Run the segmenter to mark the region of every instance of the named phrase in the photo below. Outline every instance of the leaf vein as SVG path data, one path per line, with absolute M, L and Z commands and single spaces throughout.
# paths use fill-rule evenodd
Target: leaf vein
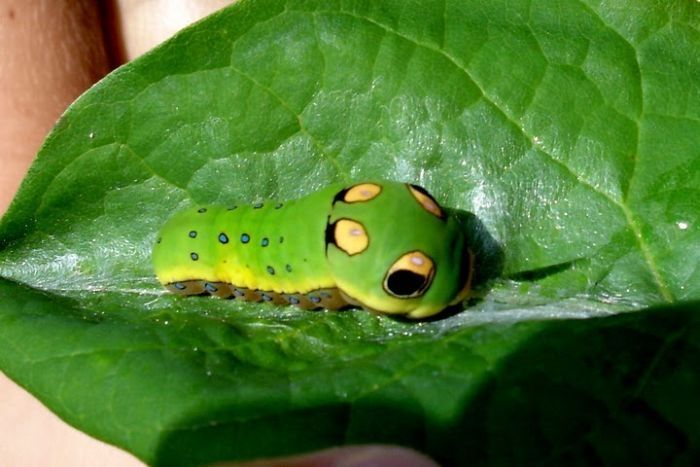
M 488 95 L 484 87 L 472 75 L 469 70 L 450 54 L 430 44 L 422 42 L 406 34 L 396 30 L 372 18 L 363 16 L 348 12 L 328 12 L 332 13 L 341 14 L 372 24 L 408 41 L 442 56 L 463 72 L 468 79 L 477 87 L 484 98 L 497 111 L 526 137 L 530 143 L 531 147 L 546 155 L 549 159 L 562 167 L 579 182 L 587 188 L 607 199 L 621 210 L 630 229 L 633 233 L 645 261 L 653 277 L 660 295 L 665 301 L 670 302 L 675 300 L 660 272 L 653 254 L 645 239 L 630 210 L 624 203 L 613 198 L 608 194 L 594 186 L 576 173 L 567 165 L 548 152 L 544 151 L 533 143 L 533 136 L 527 133 L 523 127 L 504 109 L 499 106 L 495 99 Z M 639 143 L 639 138 L 637 138 L 637 146 Z

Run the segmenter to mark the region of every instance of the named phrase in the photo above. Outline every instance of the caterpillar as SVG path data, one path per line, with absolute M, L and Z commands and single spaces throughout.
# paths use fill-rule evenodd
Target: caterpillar
M 381 313 L 405 315 L 410 318 L 426 318 L 464 300 L 470 289 L 474 259 L 463 230 L 455 217 L 447 213 L 427 191 L 416 185 L 384 181 L 370 181 L 350 185 L 334 184 L 303 198 L 286 202 L 266 202 L 250 206 L 220 205 L 197 206 L 177 213 L 167 221 L 157 238 L 152 257 L 156 277 L 169 291 L 182 295 L 210 295 L 227 298 L 295 305 L 305 309 L 339 309 L 353 305 Z

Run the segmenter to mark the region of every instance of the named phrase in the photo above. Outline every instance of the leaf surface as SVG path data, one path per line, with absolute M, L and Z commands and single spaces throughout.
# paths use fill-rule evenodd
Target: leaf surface
M 421 449 L 445 464 L 517 464 L 539 462 L 667 463 L 690 461 L 700 453 L 698 417 L 698 301 L 700 297 L 700 4 L 688 1 L 623 3 L 584 1 L 243 1 L 186 30 L 151 53 L 111 73 L 69 108 L 45 143 L 0 228 L 0 367 L 70 423 L 93 435 L 128 449 L 151 464 L 175 465 L 279 455 L 347 443 L 400 443 Z M 402 322 L 360 311 L 308 313 L 292 308 L 204 299 L 182 300 L 164 293 L 152 274 L 149 255 L 158 229 L 174 211 L 195 203 L 240 202 L 296 198 L 333 182 L 383 178 L 421 184 L 449 208 L 473 212 L 479 298 L 459 313 L 426 323 Z M 619 446 L 642 446 L 632 454 Z

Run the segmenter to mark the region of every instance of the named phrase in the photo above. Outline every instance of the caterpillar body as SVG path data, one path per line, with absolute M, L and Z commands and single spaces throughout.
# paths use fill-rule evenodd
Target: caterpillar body
M 153 263 L 157 279 L 172 292 L 183 295 L 213 295 L 218 297 L 296 305 L 306 309 L 324 308 L 333 309 L 355 306 L 384 313 L 405 315 L 411 318 L 425 318 L 462 301 L 469 293 L 474 259 L 458 220 L 447 214 L 429 193 L 415 185 L 384 181 L 358 183 L 351 186 L 334 184 L 303 198 L 283 203 L 271 202 L 249 206 L 198 206 L 175 214 L 163 227 L 153 251 Z

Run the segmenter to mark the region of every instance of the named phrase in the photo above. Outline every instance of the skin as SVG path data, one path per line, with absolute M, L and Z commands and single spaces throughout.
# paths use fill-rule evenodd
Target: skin
M 0 149 L 2 168 L 0 172 L 0 212 L 4 212 L 39 147 L 55 121 L 70 102 L 109 70 L 108 59 L 99 25 L 99 11 L 91 1 L 49 0 L 35 0 L 31 2 L 0 0 L 0 43 L 13 45 L 0 47 Z
M 181 0 L 174 9 L 172 0 L 115 0 L 100 2 L 85 0 L 0 0 L 0 43 L 7 45 L 0 48 L 0 181 L 0 213 L 4 213 L 42 142 L 59 116 L 74 99 L 108 71 L 148 50 L 182 27 L 230 2 L 226 0 Z M 97 458 L 101 466 L 134 467 L 144 465 L 132 456 L 116 448 L 97 441 L 65 424 L 33 397 L 0 373 L 0 438 L 12 443 L 0 443 L 0 465 L 93 466 Z M 244 467 L 273 466 L 295 466 L 366 465 L 385 466 L 396 465 L 435 466 L 435 462 L 412 450 L 390 446 L 351 446 L 298 456 L 235 464 Z
M 46 135 L 65 108 L 87 88 L 109 70 L 109 59 L 102 37 L 98 9 L 94 2 L 76 0 L 0 0 L 0 81 L 0 213 L 4 213 Z M 0 439 L 12 442 L 0 443 L 0 465 L 92 465 L 97 458 L 103 466 L 137 466 L 142 464 L 129 454 L 95 440 L 64 423 L 33 397 L 0 373 Z

